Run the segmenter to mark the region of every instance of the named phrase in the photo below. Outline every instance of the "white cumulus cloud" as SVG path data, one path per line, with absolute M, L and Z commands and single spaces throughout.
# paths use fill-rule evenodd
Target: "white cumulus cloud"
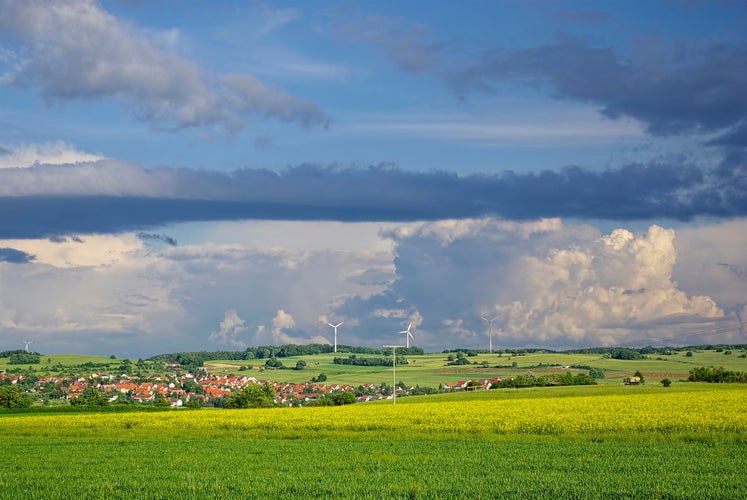
M 58 101 L 112 98 L 126 104 L 135 116 L 150 123 L 157 129 L 175 130 L 183 128 L 221 126 L 231 133 L 246 127 L 249 115 L 261 115 L 298 123 L 305 126 L 326 124 L 329 120 L 316 104 L 265 84 L 248 74 L 211 77 L 194 62 L 178 54 L 170 46 L 179 40 L 173 29 L 157 35 L 121 21 L 101 8 L 100 4 L 92 0 L 63 0 L 28 2 L 0 0 L 0 27 L 6 36 L 14 39 L 20 46 L 10 59 L 15 63 L 4 74 L 2 80 L 6 82 L 37 87 L 45 101 Z
M 246 348 L 247 346 L 245 342 L 238 337 L 248 331 L 244 320 L 239 317 L 235 308 L 225 311 L 224 318 L 220 323 L 220 330 L 213 332 L 209 335 L 209 341 L 216 344 L 233 348 Z

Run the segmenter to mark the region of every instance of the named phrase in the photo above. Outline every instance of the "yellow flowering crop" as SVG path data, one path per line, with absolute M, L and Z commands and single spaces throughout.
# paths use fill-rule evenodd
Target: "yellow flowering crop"
M 514 399 L 481 399 L 443 400 L 413 404 L 359 404 L 337 407 L 282 408 L 255 410 L 218 410 L 81 414 L 29 415 L 8 415 L 0 418 L 0 435 L 92 436 L 96 435 L 146 437 L 204 436 L 234 434 L 250 437 L 293 435 L 301 437 L 324 433 L 398 432 L 448 437 L 458 435 L 523 434 L 674 433 L 747 433 L 747 390 L 741 388 L 729 390 L 616 394 L 560 397 L 542 397 Z

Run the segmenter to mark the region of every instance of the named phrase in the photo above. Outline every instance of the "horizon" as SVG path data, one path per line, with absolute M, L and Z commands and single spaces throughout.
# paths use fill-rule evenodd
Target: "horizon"
M 712 344 L 663 345 L 659 346 L 648 345 L 639 347 L 619 346 L 597 346 L 577 347 L 565 349 L 559 348 L 555 349 L 532 347 L 512 348 L 508 347 L 494 350 L 489 353 L 488 349 L 474 348 L 448 348 L 441 351 L 425 351 L 421 354 L 417 353 L 409 353 L 405 355 L 431 355 L 460 352 L 475 352 L 479 354 L 504 354 L 510 351 L 513 356 L 516 351 L 525 351 L 529 354 L 540 352 L 556 353 L 561 354 L 577 351 L 602 350 L 626 350 L 639 352 L 645 349 L 665 350 L 670 349 L 678 351 L 686 349 L 698 349 L 707 350 L 712 347 L 719 348 L 727 348 L 744 349 L 747 344 Z M 266 345 L 250 346 L 242 350 L 211 350 L 163 352 L 140 358 L 146 360 L 161 356 L 167 356 L 176 354 L 225 353 L 238 353 L 247 352 L 254 349 L 271 348 L 280 348 L 288 346 L 306 346 L 311 344 L 284 344 L 282 345 Z M 119 356 L 113 353 L 108 356 L 93 354 L 64 352 L 66 353 L 43 353 L 21 349 L 4 349 L 0 352 L 14 352 L 21 351 L 42 356 L 87 356 L 111 359 L 132 359 L 131 357 Z M 338 348 L 381 350 L 383 355 L 388 356 L 387 352 L 392 346 L 375 347 L 362 345 L 338 345 Z M 283 357 L 294 357 L 311 356 L 319 354 L 368 354 L 342 350 L 294 356 L 279 356 Z M 330 344 L 317 344 L 327 346 L 334 347 Z M 406 346 L 396 346 L 404 349 Z M 409 348 L 419 348 L 417 345 Z M 378 355 L 380 353 L 367 353 Z

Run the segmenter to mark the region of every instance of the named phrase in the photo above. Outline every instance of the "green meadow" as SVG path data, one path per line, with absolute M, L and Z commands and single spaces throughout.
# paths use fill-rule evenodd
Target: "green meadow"
M 729 354 L 712 351 L 692 351 L 692 356 L 688 357 L 685 351 L 674 351 L 670 355 L 652 354 L 641 360 L 621 360 L 604 357 L 600 354 L 532 353 L 524 355 L 496 354 L 480 354 L 468 357 L 470 364 L 461 366 L 447 365 L 447 354 L 443 353 L 408 356 L 409 364 L 396 366 L 396 379 L 409 386 L 418 385 L 432 387 L 474 378 L 481 379 L 513 377 L 529 371 L 537 375 L 548 373 L 565 373 L 572 365 L 596 367 L 605 371 L 605 378 L 596 380 L 600 384 L 621 384 L 624 378 L 640 370 L 645 375 L 648 383 L 658 383 L 661 379 L 668 378 L 674 382 L 687 379 L 690 370 L 701 366 L 716 367 L 721 366 L 732 370 L 747 371 L 747 358 L 740 357 L 745 351 L 736 349 Z M 300 359 L 307 363 L 304 370 L 283 369 L 279 370 L 263 369 L 264 359 L 240 361 L 209 361 L 204 364 L 210 372 L 241 374 L 273 381 L 294 383 L 307 382 L 314 376 L 324 372 L 328 384 L 348 384 L 354 386 L 367 383 L 392 383 L 392 366 L 357 366 L 333 364 L 334 357 L 349 357 L 349 353 L 337 353 L 281 358 L 277 358 L 288 368 L 294 367 Z M 238 371 L 241 366 L 252 368 L 245 371 Z M 358 355 L 358 357 L 376 357 L 372 355 Z

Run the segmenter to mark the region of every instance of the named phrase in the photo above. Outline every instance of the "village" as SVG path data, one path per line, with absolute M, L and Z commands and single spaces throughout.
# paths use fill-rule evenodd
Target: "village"
M 102 404 L 155 404 L 174 407 L 222 407 L 227 399 L 233 394 L 252 384 L 269 385 L 275 394 L 274 403 L 281 406 L 305 406 L 340 393 L 351 393 L 356 397 L 348 402 L 363 402 L 392 398 L 391 385 L 369 383 L 356 386 L 315 382 L 301 383 L 281 383 L 259 379 L 254 376 L 210 373 L 202 368 L 195 374 L 181 370 L 178 363 L 167 363 L 174 372 L 166 375 L 143 376 L 124 374 L 93 373 L 77 376 L 47 376 L 37 377 L 28 375 L 0 373 L 0 384 L 12 384 L 24 389 L 38 404 L 48 405 L 71 404 L 85 404 L 93 392 Z M 464 380 L 453 383 L 444 383 L 437 389 L 404 386 L 400 383 L 396 388 L 396 397 L 460 390 L 489 389 L 502 381 L 499 377 L 482 380 Z

